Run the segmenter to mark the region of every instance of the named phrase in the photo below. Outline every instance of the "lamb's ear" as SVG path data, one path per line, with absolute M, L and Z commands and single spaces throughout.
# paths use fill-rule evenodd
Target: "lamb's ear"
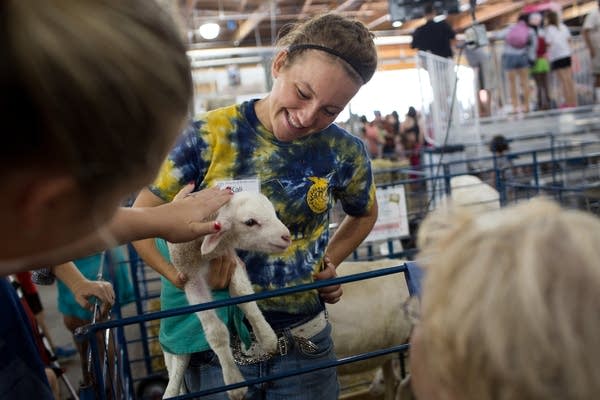
M 201 254 L 204 255 L 211 253 L 216 248 L 223 238 L 225 233 L 230 229 L 230 224 L 224 222 L 220 222 L 222 228 L 218 232 L 211 234 L 205 236 L 201 246 Z
M 201 246 L 201 254 L 204 255 L 208 254 L 213 251 L 220 242 L 223 236 L 223 234 L 221 231 L 213 234 L 209 234 L 205 236 Z

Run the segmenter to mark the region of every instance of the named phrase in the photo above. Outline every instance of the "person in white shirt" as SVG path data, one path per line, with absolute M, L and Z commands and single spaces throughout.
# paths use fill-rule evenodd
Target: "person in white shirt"
M 592 72 L 595 77 L 594 81 L 596 102 L 600 101 L 600 1 L 598 1 L 598 7 L 594 8 L 584 19 L 582 35 L 589 50 L 592 64 Z
M 561 106 L 568 107 L 573 107 L 577 106 L 577 101 L 574 82 L 572 77 L 571 62 L 570 31 L 559 19 L 558 15 L 555 11 L 550 11 L 547 16 L 547 27 L 545 31 L 545 38 L 548 49 L 548 56 L 551 66 L 551 71 L 557 74 L 563 92 L 564 102 Z

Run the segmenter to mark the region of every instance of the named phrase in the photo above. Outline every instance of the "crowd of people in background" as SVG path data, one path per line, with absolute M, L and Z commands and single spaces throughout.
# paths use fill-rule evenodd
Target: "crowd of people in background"
M 370 122 L 365 115 L 360 117 L 360 125 L 358 135 L 363 139 L 369 155 L 373 159 L 385 159 L 393 161 L 404 161 L 414 167 L 420 166 L 420 157 L 421 151 L 425 143 L 425 131 L 422 119 L 420 113 L 411 105 L 401 121 L 397 111 L 393 111 L 383 117 L 380 111 L 374 111 L 374 117 Z
M 510 113 L 526 113 L 533 110 L 547 110 L 553 108 L 561 108 L 576 107 L 578 103 L 572 68 L 572 56 L 571 33 L 569 29 L 561 20 L 559 14 L 551 9 L 543 14 L 538 12 L 521 14 L 516 22 L 494 35 L 493 39 L 503 39 L 502 56 L 502 67 L 506 75 L 511 108 Z M 549 80 L 553 74 L 556 78 L 558 89 L 554 96 L 551 95 Z M 535 83 L 536 101 L 530 101 L 530 77 Z
M 586 17 L 583 24 L 582 35 L 590 54 L 591 60 L 592 73 L 594 77 L 595 97 L 596 101 L 600 101 L 600 8 L 596 6 Z M 600 0 L 599 2 L 598 1 L 600 7 Z
M 579 30 L 570 23 L 568 28 L 562 20 L 561 10 L 555 7 L 541 7 L 533 10 L 525 8 L 515 22 L 498 31 L 488 32 L 486 40 L 480 42 L 472 37 L 478 34 L 474 29 L 465 29 L 464 38 L 458 38 L 451 25 L 442 18 L 436 18 L 436 11 L 430 3 L 425 8 L 425 23 L 417 28 L 413 33 L 411 47 L 440 57 L 457 59 L 464 55 L 468 63 L 476 72 L 479 91 L 497 88 L 496 84 L 491 84 L 496 75 L 490 71 L 495 64 L 499 69 L 500 85 L 506 84 L 506 99 L 497 99 L 499 105 L 509 114 L 517 114 L 550 109 L 578 107 L 585 100 L 578 98 L 577 85 L 574 78 L 574 65 L 579 69 L 586 68 L 587 62 L 581 57 L 588 57 L 584 49 L 582 54 L 574 39 Z M 597 102 L 600 98 L 600 48 L 600 12 L 595 7 L 584 19 L 580 31 L 591 61 L 594 97 Z M 494 62 L 492 47 L 500 49 L 498 63 Z M 453 51 L 453 48 L 464 49 L 464 52 Z M 489 110 L 481 114 L 485 116 L 490 115 Z M 434 95 L 437 88 L 433 85 Z
M 503 68 L 507 73 L 512 109 L 512 113 L 529 111 L 529 77 L 535 82 L 536 100 L 532 103 L 535 110 L 547 110 L 553 108 L 566 108 L 578 106 L 577 90 L 572 66 L 576 62 L 573 43 L 573 31 L 562 22 L 560 10 L 548 10 L 540 12 L 523 13 L 519 18 L 518 22 L 505 29 L 501 34 L 495 37 L 504 39 L 503 54 Z M 593 97 L 596 102 L 600 99 L 600 53 L 599 49 L 600 37 L 600 9 L 596 7 L 585 16 L 581 29 L 581 34 L 591 62 L 591 72 L 593 79 Z M 519 24 L 528 26 L 529 38 L 522 48 L 515 49 L 507 38 L 508 32 L 516 31 Z M 515 52 L 523 55 L 519 69 L 520 86 L 516 85 L 513 66 L 508 59 Z M 553 96 L 550 89 L 550 80 L 554 76 L 557 88 Z M 526 60 L 526 66 L 521 67 Z M 523 59 L 526 53 L 527 60 Z M 579 59 L 580 64 L 585 62 Z

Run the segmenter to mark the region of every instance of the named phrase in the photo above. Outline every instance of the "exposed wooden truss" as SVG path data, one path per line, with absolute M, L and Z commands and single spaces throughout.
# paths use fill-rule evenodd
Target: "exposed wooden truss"
M 388 0 L 162 0 L 175 2 L 191 39 L 190 47 L 198 49 L 207 49 L 237 47 L 259 47 L 272 46 L 280 29 L 287 24 L 303 20 L 312 16 L 327 12 L 334 12 L 358 19 L 365 23 L 377 36 L 409 35 L 425 21 L 421 19 L 405 21 L 401 28 L 393 28 L 390 18 Z M 499 0 L 479 0 L 475 10 L 475 16 L 478 22 L 485 24 L 488 30 L 497 30 L 516 20 L 524 6 L 542 3 L 546 0 L 523 0 L 519 1 Z M 598 3 L 594 0 L 553 0 L 563 7 L 563 15 L 577 25 L 582 23 L 582 17 Z M 459 0 L 465 11 L 447 16 L 447 20 L 459 34 L 473 23 L 472 13 L 468 8 L 469 0 Z M 384 60 L 388 57 L 402 58 L 412 56 L 413 52 L 407 43 L 398 43 L 380 47 L 380 58 Z M 205 40 L 195 33 L 199 26 L 206 22 L 217 22 L 221 27 L 221 32 L 216 40 Z

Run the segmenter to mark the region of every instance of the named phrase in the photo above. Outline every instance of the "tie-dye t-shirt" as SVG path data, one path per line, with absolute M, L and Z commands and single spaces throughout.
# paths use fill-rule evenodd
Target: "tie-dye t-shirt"
M 290 231 L 293 242 L 285 253 L 275 255 L 247 252 L 238 252 L 246 265 L 250 279 L 256 292 L 292 286 L 313 281 L 313 274 L 319 271 L 329 239 L 329 212 L 336 200 L 340 201 L 345 212 L 353 216 L 363 216 L 374 204 L 375 190 L 369 159 L 362 141 L 334 124 L 322 131 L 291 142 L 281 142 L 259 122 L 254 109 L 255 100 L 211 111 L 190 124 L 168 156 L 150 190 L 166 201 L 170 201 L 184 185 L 194 181 L 198 189 L 214 186 L 217 181 L 239 179 L 258 178 L 261 192 L 271 200 L 280 218 Z M 324 308 L 316 290 L 301 293 L 261 300 L 259 306 L 272 326 L 279 327 L 316 314 Z

